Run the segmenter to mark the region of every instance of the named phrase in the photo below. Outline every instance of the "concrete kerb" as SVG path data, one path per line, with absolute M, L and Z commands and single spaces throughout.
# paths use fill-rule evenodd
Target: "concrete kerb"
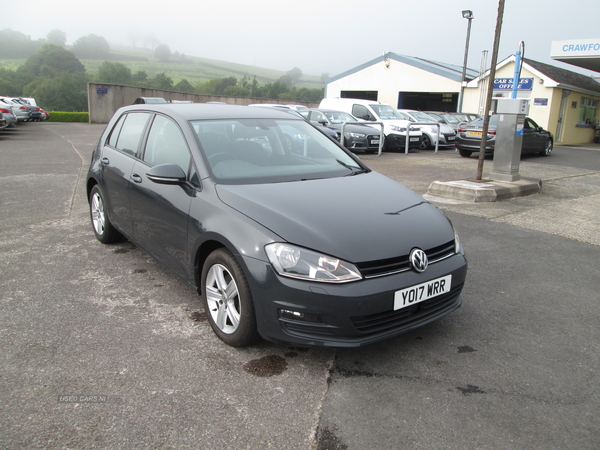
M 508 182 L 492 180 L 463 180 L 443 182 L 439 181 L 435 181 L 429 186 L 428 195 L 477 203 L 480 202 L 493 202 L 540 193 L 542 189 L 542 180 L 530 178 L 521 178 L 520 180 L 512 182 Z

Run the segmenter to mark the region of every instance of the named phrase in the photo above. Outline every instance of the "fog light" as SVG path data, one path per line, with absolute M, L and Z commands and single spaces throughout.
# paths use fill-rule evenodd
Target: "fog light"
M 301 320 L 304 319 L 304 313 L 298 312 L 299 311 L 284 310 L 280 310 L 281 317 L 289 318 L 293 319 L 297 319 Z
M 320 315 L 314 314 L 309 314 L 296 311 L 280 309 L 279 312 L 280 317 L 284 319 L 289 319 L 299 321 L 318 323 L 324 323 Z

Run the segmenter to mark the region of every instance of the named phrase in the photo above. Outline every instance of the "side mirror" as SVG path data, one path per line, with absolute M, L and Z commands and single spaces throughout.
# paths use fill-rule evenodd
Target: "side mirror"
M 145 174 L 150 180 L 158 184 L 179 185 L 186 183 L 187 177 L 184 171 L 179 165 L 172 163 L 166 163 L 153 167 Z

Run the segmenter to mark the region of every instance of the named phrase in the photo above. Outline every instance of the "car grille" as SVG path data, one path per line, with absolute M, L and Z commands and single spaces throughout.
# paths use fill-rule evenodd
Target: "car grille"
M 409 254 L 382 260 L 363 262 L 356 265 L 365 278 L 371 278 L 389 275 L 410 270 Z M 449 257 L 455 254 L 455 242 L 453 240 L 444 244 L 425 251 L 429 260 L 429 264 L 433 264 Z
M 419 324 L 433 319 L 456 307 L 463 284 L 460 284 L 452 289 L 449 293 L 394 311 L 387 311 L 366 316 L 351 317 L 350 319 L 357 330 L 363 334 L 374 334 L 399 329 L 410 328 Z
M 367 141 L 369 145 L 369 146 L 378 147 L 379 145 L 379 143 L 374 143 L 371 141 L 375 140 L 379 140 L 381 136 L 377 135 L 368 135 L 367 137 Z

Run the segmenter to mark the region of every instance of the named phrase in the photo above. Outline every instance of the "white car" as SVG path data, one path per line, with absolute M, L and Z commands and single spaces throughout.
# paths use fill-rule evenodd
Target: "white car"
M 361 121 L 370 122 L 381 122 L 384 127 L 384 149 L 389 150 L 404 150 L 406 147 L 406 136 L 408 129 L 409 141 L 409 148 L 419 148 L 421 144 L 423 137 L 419 126 L 414 126 L 394 108 L 387 104 L 376 101 L 358 99 L 342 98 L 325 98 L 320 102 L 319 109 L 327 109 L 343 111 L 352 115 Z

